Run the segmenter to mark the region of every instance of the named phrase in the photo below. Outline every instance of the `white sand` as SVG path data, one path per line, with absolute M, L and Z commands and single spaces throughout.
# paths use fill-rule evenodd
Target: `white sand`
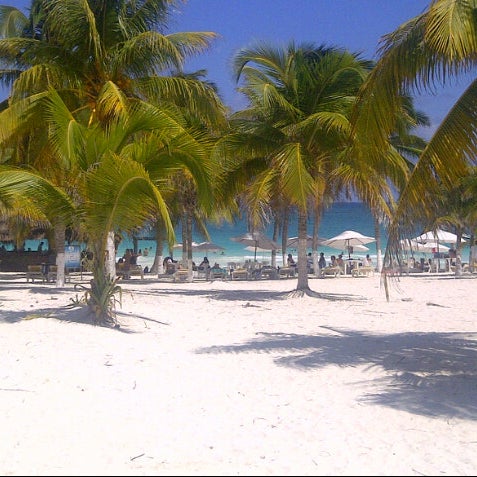
M 0 351 L 1 373 L 0 398 L 0 473 L 8 475 L 475 475 L 477 471 L 477 275 L 456 279 L 449 275 L 401 277 L 388 303 L 378 277 L 312 279 L 309 284 L 321 297 L 287 298 L 287 293 L 296 287 L 296 279 L 254 281 L 173 283 L 134 279 L 124 284 L 123 303 L 118 315 L 120 330 L 92 326 L 81 321 L 82 310 L 64 308 L 76 294 L 71 283 L 60 291 L 47 284 L 28 284 L 19 275 L 0 273 Z

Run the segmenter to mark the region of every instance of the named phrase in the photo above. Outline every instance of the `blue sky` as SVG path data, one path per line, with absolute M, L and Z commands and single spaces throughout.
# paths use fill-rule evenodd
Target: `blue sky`
M 429 0 L 186 0 L 172 15 L 169 23 L 170 31 L 212 31 L 220 35 L 209 51 L 186 63 L 187 72 L 206 68 L 210 80 L 218 85 L 221 96 L 226 104 L 233 109 L 239 109 L 244 105 L 243 98 L 235 90 L 236 86 L 231 73 L 230 62 L 235 52 L 258 41 L 263 41 L 278 45 L 286 44 L 292 40 L 297 43 L 306 42 L 344 47 L 369 59 L 375 59 L 379 40 L 385 34 L 391 32 L 404 22 L 422 12 L 429 5 Z M 432 123 L 431 132 L 445 116 L 450 107 L 467 84 L 463 81 L 458 84 L 439 89 L 437 94 L 416 95 L 416 106 L 430 117 Z M 26 0 L 0 1 L 0 3 L 23 9 L 31 3 Z M 429 137 L 430 131 L 421 131 L 422 135 Z

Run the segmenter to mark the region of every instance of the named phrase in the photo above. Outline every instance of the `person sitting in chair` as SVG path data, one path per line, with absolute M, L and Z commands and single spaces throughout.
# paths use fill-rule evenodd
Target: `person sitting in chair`
M 289 253 L 287 259 L 287 266 L 290 267 L 296 267 L 296 263 L 291 253 Z
M 199 265 L 198 270 L 201 271 L 207 271 L 210 267 L 210 263 L 206 255 L 203 259 L 203 260 Z

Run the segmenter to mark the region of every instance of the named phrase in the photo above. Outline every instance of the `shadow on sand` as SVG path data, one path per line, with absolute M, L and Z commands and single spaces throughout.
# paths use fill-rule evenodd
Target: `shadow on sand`
M 277 353 L 282 355 L 274 359 L 277 365 L 291 367 L 302 370 L 321 368 L 330 365 L 343 367 L 364 365 L 369 369 L 376 367 L 386 370 L 387 375 L 369 383 L 375 391 L 362 397 L 363 402 L 388 406 L 405 411 L 424 415 L 477 420 L 477 402 L 475 398 L 477 387 L 477 333 L 420 333 L 374 334 L 323 327 L 328 331 L 322 334 L 308 335 L 277 333 L 259 333 L 257 338 L 241 344 L 217 346 L 199 349 L 198 353 L 216 354 L 225 353 Z

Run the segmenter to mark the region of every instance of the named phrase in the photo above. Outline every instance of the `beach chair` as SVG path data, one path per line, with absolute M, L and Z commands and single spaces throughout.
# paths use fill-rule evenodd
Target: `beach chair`
M 277 279 L 279 278 L 277 269 L 274 267 L 270 266 L 266 266 L 262 267 L 259 272 L 259 276 L 256 278 L 263 279 Z
M 248 280 L 249 278 L 249 273 L 248 269 L 244 268 L 237 268 L 231 271 L 232 280 Z
M 210 280 L 219 279 L 225 280 L 227 277 L 227 270 L 222 268 L 216 268 L 212 267 L 209 271 L 209 278 Z
M 44 266 L 42 265 L 28 265 L 27 268 L 26 276 L 26 280 L 28 283 L 30 279 L 33 284 L 35 280 L 36 279 L 41 279 L 43 283 L 46 279 L 46 277 L 44 273 Z
M 179 281 L 188 281 L 189 279 L 189 270 L 185 268 L 179 268 L 171 275 L 173 276 L 173 280 L 174 282 Z
M 295 277 L 295 267 L 281 267 L 280 269 L 279 267 L 278 274 L 279 278 L 285 277 L 287 278 L 291 277 Z
M 343 274 L 343 270 L 338 266 L 328 266 L 321 269 L 321 277 L 330 276 L 335 277 L 333 278 L 340 277 L 341 274 Z
M 351 273 L 352 277 L 356 278 L 357 277 L 365 277 L 374 276 L 374 271 L 375 271 L 373 266 L 366 266 L 360 265 L 354 268 L 353 268 Z
M 132 277 L 130 276 L 139 275 L 143 280 L 144 278 L 144 273 L 143 269 L 141 265 L 135 264 L 129 265 L 129 268 L 126 269 L 124 263 L 117 263 L 116 266 L 116 275 L 125 279 L 129 279 Z
M 57 277 L 57 265 L 50 265 L 46 274 L 46 280 L 47 282 L 51 282 L 56 281 Z M 65 282 L 66 280 L 66 273 L 65 275 Z

